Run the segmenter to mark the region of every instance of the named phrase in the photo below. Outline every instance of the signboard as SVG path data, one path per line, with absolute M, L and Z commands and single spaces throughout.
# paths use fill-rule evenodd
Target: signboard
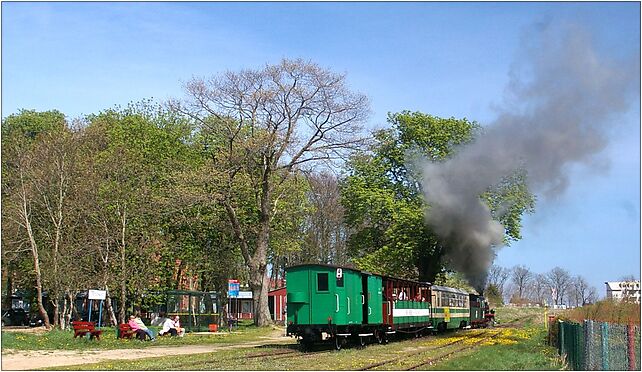
M 106 298 L 106 291 L 104 290 L 88 290 L 88 299 L 93 300 L 105 300 Z
M 240 299 L 251 299 L 253 298 L 252 293 L 252 291 L 239 291 L 237 297 Z
M 228 280 L 228 298 L 235 298 L 239 297 L 240 283 L 237 281 L 239 280 L 232 279 Z

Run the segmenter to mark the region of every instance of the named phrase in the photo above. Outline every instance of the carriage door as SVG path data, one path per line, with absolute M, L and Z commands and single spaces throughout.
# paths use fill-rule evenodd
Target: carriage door
M 360 296 L 362 307 L 362 324 L 368 324 L 368 315 L 369 311 L 368 300 L 368 280 L 369 274 L 361 274 L 361 296 Z
M 382 304 L 383 302 L 383 297 L 382 278 L 378 276 L 370 275 L 367 280 L 367 289 L 366 302 L 368 306 L 367 310 L 368 324 L 379 324 L 383 323 L 383 316 L 382 312 L 383 308 Z
M 334 299 L 332 302 L 334 305 L 334 311 L 332 316 L 334 324 L 341 325 L 347 325 L 347 318 L 346 313 L 347 309 L 346 302 L 345 279 L 343 271 L 341 268 L 337 268 L 335 274 L 335 284 Z

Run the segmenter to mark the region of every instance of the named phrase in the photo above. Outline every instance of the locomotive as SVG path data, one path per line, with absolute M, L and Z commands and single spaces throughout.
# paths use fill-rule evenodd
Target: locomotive
M 318 342 L 332 342 L 337 351 L 351 341 L 363 346 L 372 337 L 379 343 L 387 343 L 393 335 L 401 333 L 418 335 L 458 328 L 485 327 L 494 322 L 494 311 L 490 310 L 487 301 L 481 296 L 458 289 L 422 282 L 374 274 L 352 268 L 319 264 L 305 264 L 290 267 L 286 269 L 287 289 L 287 335 L 297 337 L 304 349 Z

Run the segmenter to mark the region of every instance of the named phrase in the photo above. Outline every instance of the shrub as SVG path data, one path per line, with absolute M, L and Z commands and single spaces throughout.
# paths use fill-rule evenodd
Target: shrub
M 622 302 L 610 300 L 604 300 L 596 303 L 564 311 L 558 317 L 562 319 L 581 323 L 584 320 L 592 320 L 602 322 L 625 324 L 640 324 L 640 319 L 641 313 L 639 304 L 631 302 Z

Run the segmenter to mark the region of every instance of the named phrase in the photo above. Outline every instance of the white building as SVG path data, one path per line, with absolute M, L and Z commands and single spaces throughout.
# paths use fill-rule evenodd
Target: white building
M 633 302 L 640 303 L 641 294 L 640 281 L 624 281 L 622 282 L 605 282 L 606 286 L 606 298 L 615 300 L 620 301 L 626 299 Z

